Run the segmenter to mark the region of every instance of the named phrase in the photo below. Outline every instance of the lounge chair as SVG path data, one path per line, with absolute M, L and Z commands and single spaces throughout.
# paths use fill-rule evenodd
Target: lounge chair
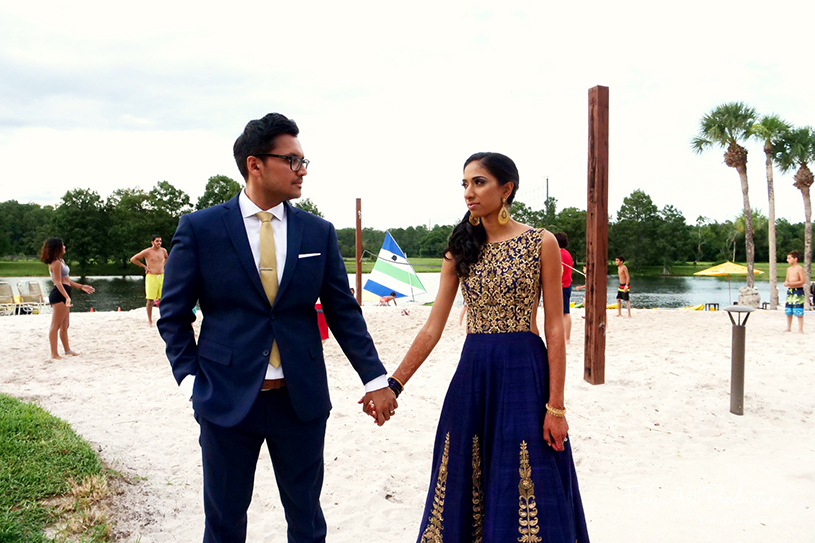
M 20 294 L 20 299 L 21 305 L 30 307 L 33 313 L 40 313 L 48 304 L 45 299 L 39 281 L 22 281 L 17 283 L 18 290 Z
M 15 315 L 19 310 L 20 304 L 14 299 L 14 295 L 12 285 L 6 282 L 0 282 L 0 315 L 4 316 L 9 315 Z

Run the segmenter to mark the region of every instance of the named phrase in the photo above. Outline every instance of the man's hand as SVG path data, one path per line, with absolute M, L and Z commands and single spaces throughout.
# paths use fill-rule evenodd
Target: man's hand
M 394 415 L 398 405 L 394 392 L 390 388 L 386 387 L 385 388 L 366 393 L 358 403 L 362 404 L 364 412 L 374 418 L 377 424 L 381 426 Z

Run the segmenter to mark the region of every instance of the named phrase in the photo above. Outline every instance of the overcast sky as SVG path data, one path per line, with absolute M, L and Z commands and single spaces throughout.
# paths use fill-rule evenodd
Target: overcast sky
M 105 198 L 116 188 L 140 187 L 146 190 L 165 179 L 197 200 L 210 176 L 220 174 L 241 180 L 230 150 L 247 121 L 276 110 L 296 120 L 305 154 L 312 162 L 302 190 L 337 227 L 353 226 L 355 198 L 362 197 L 364 226 L 379 228 L 455 223 L 465 212 L 460 184 L 463 161 L 475 151 L 504 152 L 517 162 L 521 175 L 518 199 L 538 210 L 544 204 L 546 179 L 559 207 L 586 207 L 587 93 L 596 84 L 610 87 L 610 213 L 615 215 L 626 195 L 642 188 L 659 207 L 674 204 L 692 224 L 699 215 L 722 221 L 739 215 L 743 201 L 736 171 L 724 165 L 720 149 L 695 156 L 689 147 L 702 115 L 723 102 L 744 101 L 762 113 L 776 113 L 795 125 L 814 125 L 811 28 L 815 13 L 812 2 L 566 2 L 322 1 L 201 3 L 148 2 L 0 2 L 0 199 L 55 205 L 69 188 L 90 188 Z M 777 215 L 795 222 L 804 221 L 802 199 L 789 174 L 776 174 Z M 762 146 L 748 144 L 751 206 L 768 211 Z

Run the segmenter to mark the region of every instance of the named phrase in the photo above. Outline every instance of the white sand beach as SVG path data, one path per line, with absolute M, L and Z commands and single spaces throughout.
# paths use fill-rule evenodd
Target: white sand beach
M 812 541 L 815 524 L 815 315 L 807 313 L 807 334 L 782 333 L 786 323 L 782 312 L 758 311 L 748 320 L 744 417 L 729 414 L 731 324 L 724 312 L 634 310 L 632 319 L 608 316 L 606 384 L 596 387 L 583 381 L 583 321 L 577 309 L 568 356 L 566 395 L 572 442 L 590 535 L 596 543 Z M 83 355 L 47 362 L 49 315 L 0 318 L 0 391 L 37 404 L 70 423 L 96 449 L 107 464 L 132 478 L 114 511 L 116 541 L 149 543 L 192 542 L 201 540 L 203 525 L 200 455 L 192 410 L 175 385 L 158 332 L 147 325 L 144 309 L 128 312 L 71 314 L 71 346 Z M 326 476 L 322 501 L 332 543 L 353 543 L 380 540 L 399 543 L 415 542 L 429 480 L 432 443 L 439 411 L 465 335 L 454 310 L 439 346 L 405 389 L 396 417 L 379 429 L 358 408 L 362 386 L 333 338 L 325 346 L 333 403 L 326 443 Z M 401 307 L 365 307 L 365 316 L 384 363 L 394 370 L 429 312 L 429 307 L 411 307 L 410 316 L 401 315 Z M 249 511 L 249 542 L 285 542 L 285 524 L 268 455 L 259 460 L 254 499 Z

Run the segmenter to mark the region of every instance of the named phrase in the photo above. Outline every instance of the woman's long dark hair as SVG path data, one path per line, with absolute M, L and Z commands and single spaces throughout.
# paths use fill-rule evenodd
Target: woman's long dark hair
M 486 233 L 483 225 L 473 226 L 469 221 L 471 212 L 467 211 L 462 220 L 454 229 L 448 241 L 448 245 L 445 251 L 445 258 L 454 260 L 455 266 L 455 271 L 458 277 L 463 278 L 469 274 L 470 267 L 477 262 L 486 239 Z M 507 205 L 510 206 L 518 189 L 519 183 L 519 174 L 515 163 L 508 157 L 500 153 L 488 152 L 480 152 L 472 155 L 464 162 L 464 169 L 472 162 L 477 161 L 493 175 L 501 186 L 509 182 L 513 183 L 513 189 L 507 200 Z
M 59 238 L 48 238 L 43 244 L 40 256 L 40 260 L 45 263 L 50 265 L 50 263 L 58 259 L 61 255 L 63 244 L 63 240 Z

